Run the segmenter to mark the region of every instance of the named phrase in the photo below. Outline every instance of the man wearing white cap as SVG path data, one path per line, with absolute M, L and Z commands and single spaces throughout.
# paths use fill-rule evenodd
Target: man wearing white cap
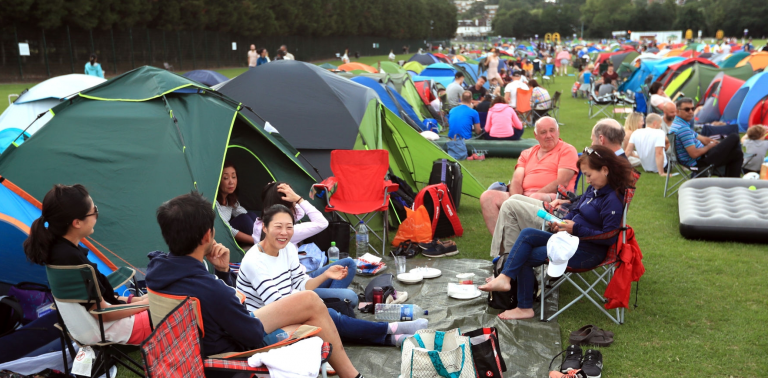
M 555 236 L 551 233 L 535 228 L 526 228 L 521 231 L 504 264 L 501 274 L 478 289 L 485 291 L 510 291 L 513 278 L 517 281 L 517 293 L 518 307 L 499 314 L 500 319 L 525 319 L 534 317 L 533 304 L 535 277 L 533 268 L 545 264 L 549 260 L 548 274 L 553 277 L 560 277 L 568 267 L 579 269 L 590 269 L 600 264 L 604 259 L 610 246 L 616 243 L 623 214 L 623 191 L 632 184 L 632 168 L 626 159 L 618 157 L 612 150 L 604 146 L 594 145 L 586 149 L 578 162 L 585 178 L 590 185 L 585 191 L 584 195 L 574 204 L 562 222 L 549 223 L 551 228 L 555 233 L 563 231 L 573 236 L 565 235 Z

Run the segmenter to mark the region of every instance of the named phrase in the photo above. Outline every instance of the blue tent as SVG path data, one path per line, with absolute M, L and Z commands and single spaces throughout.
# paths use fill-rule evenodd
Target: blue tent
M 14 142 L 18 145 L 21 145 L 23 142 L 31 137 L 29 133 L 23 132 L 23 130 L 16 128 L 9 128 L 0 130 L 0 154 L 9 146 Z M 20 137 L 21 133 L 24 135 Z
M 0 266 L 0 281 L 6 284 L 13 285 L 23 282 L 33 282 L 48 285 L 45 269 L 42 265 L 33 264 L 27 260 L 22 245 L 27 238 L 33 221 L 41 216 L 41 211 L 37 206 L 24 198 L 27 194 L 0 175 L 0 255 L 2 259 Z M 106 261 L 101 259 L 89 250 L 88 259 L 97 264 L 99 271 L 106 275 L 114 271 L 108 266 Z
M 587 50 L 588 53 L 601 52 L 601 50 L 594 46 L 590 46 Z
M 475 82 L 477 82 L 479 77 L 483 74 L 479 74 L 479 67 L 477 64 L 473 64 L 464 62 L 456 63 L 456 65 L 465 69 L 470 75 Z M 487 89 L 489 88 L 489 84 L 486 80 L 486 83 L 484 83 L 483 87 Z
M 435 63 L 439 63 L 440 61 L 438 58 L 433 55 L 429 53 L 424 53 L 422 54 L 416 53 L 407 61 L 415 61 L 425 66 Z
M 225 76 L 217 72 L 208 70 L 195 70 L 185 73 L 183 76 L 187 78 L 198 82 L 208 86 L 212 86 L 230 80 Z
M 634 92 L 640 92 L 646 78 L 653 73 L 654 68 L 659 65 L 663 65 L 665 70 L 668 65 L 673 64 L 686 58 L 672 57 L 667 59 L 655 60 L 649 60 L 641 61 L 641 66 L 631 74 L 631 75 L 619 88 L 620 91 L 630 90 Z
M 357 76 L 350 79 L 353 80 L 352 81 L 372 89 L 376 92 L 381 103 L 391 111 L 408 123 L 421 129 L 421 123 L 418 116 L 411 106 L 397 91 L 392 88 L 382 84 L 373 78 L 362 76 Z
M 724 110 L 721 120 L 729 124 L 738 123 L 740 132 L 746 132 L 748 128 L 749 118 L 752 111 L 761 99 L 768 95 L 768 72 L 761 72 L 748 79 L 731 98 Z
M 672 65 L 685 60 L 689 58 L 677 56 L 675 57 L 671 57 L 660 60 L 657 61 L 652 70 L 652 82 L 654 81 L 667 70 L 668 66 Z
M 448 64 L 444 63 L 434 63 L 436 64 L 431 64 L 424 69 L 420 74 L 420 76 L 433 76 L 431 77 L 448 76 L 452 77 L 456 74 L 456 69 L 452 66 Z

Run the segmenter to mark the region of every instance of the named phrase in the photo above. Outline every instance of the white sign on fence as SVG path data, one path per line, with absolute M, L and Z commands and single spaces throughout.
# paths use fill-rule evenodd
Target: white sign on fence
M 19 55 L 22 56 L 30 56 L 30 52 L 29 45 L 28 43 L 20 43 L 18 44 L 19 50 Z
M 233 51 L 237 50 L 237 44 L 236 42 L 232 42 L 232 49 Z

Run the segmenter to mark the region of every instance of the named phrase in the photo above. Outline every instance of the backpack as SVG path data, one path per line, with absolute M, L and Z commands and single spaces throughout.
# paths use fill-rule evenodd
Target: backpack
M 9 296 L 0 296 L 0 337 L 4 336 L 13 332 L 22 326 L 23 312 L 22 308 L 19 302 L 15 297 Z
M 397 191 L 390 193 L 390 223 L 393 228 L 397 228 L 406 219 L 407 215 L 405 209 L 406 207 L 411 208 L 416 194 L 407 182 L 390 172 L 389 177 L 390 181 L 399 185 L 399 187 Z
M 487 298 L 488 306 L 500 310 L 507 310 L 516 308 L 518 304 L 517 295 L 517 280 L 510 280 L 511 287 L 510 290 L 506 292 L 490 292 Z M 507 252 L 500 255 L 493 264 L 493 272 L 495 278 L 500 274 L 509 255 L 509 253 Z M 535 283 L 534 288 L 534 298 L 538 292 L 539 288 L 539 284 L 538 280 L 534 280 Z
M 442 238 L 449 237 L 454 235 L 459 236 L 463 236 L 463 229 L 451 197 L 450 192 L 444 183 L 441 183 L 427 186 L 419 192 L 414 201 L 414 208 L 424 205 L 431 220 L 433 238 Z

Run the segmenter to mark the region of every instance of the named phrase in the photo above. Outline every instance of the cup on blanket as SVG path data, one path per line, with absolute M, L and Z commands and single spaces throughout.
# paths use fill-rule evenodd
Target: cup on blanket
M 394 259 L 395 259 L 395 263 L 398 275 L 406 272 L 406 260 L 405 256 L 395 256 Z
M 289 334 L 286 332 L 280 332 L 275 335 L 276 339 L 278 343 L 288 339 L 289 338 Z

